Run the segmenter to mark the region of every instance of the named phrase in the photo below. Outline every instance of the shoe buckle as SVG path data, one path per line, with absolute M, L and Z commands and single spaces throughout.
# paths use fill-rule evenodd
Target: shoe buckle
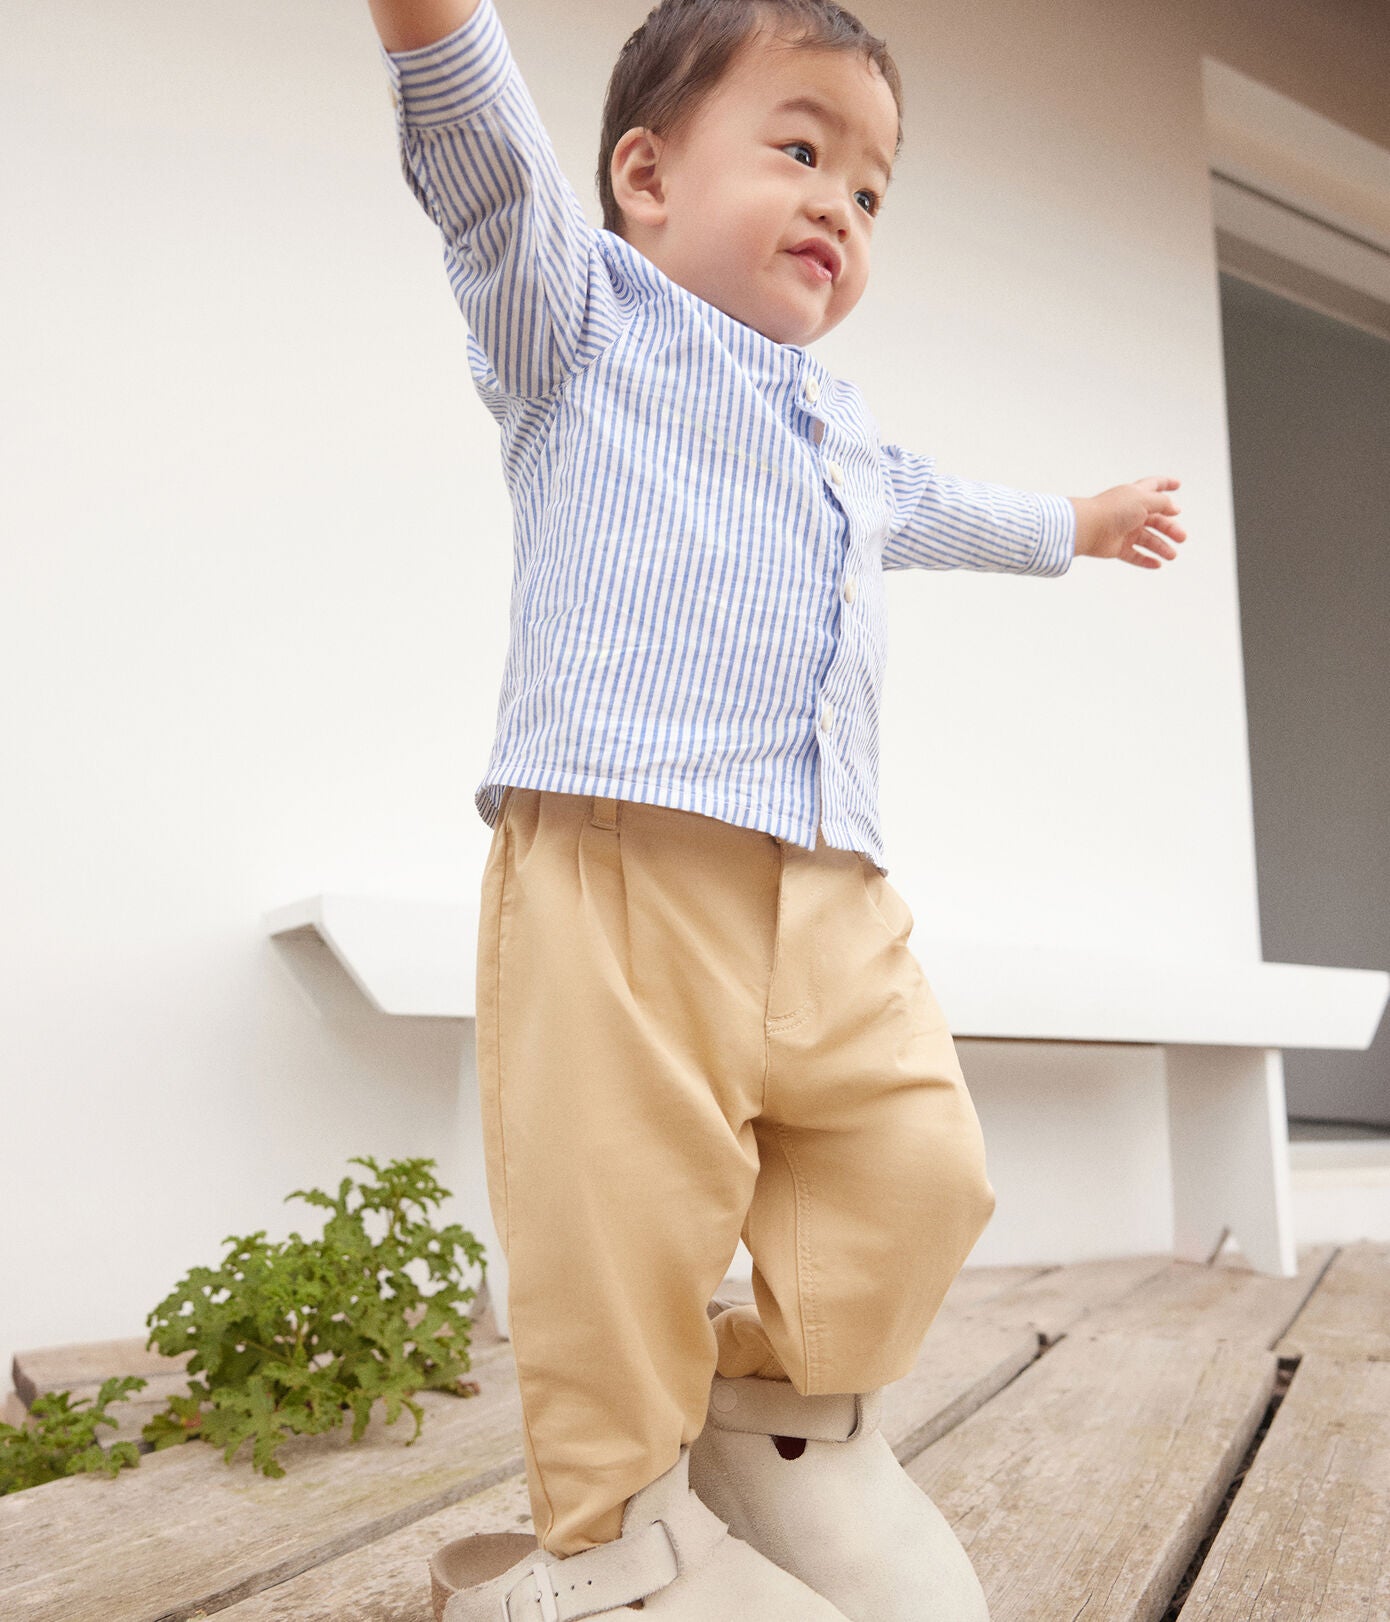
M 534 1577 L 541 1610 L 542 1622 L 560 1622 L 557 1593 L 554 1587 L 549 1565 L 543 1562 L 536 1562 L 530 1569 L 529 1575 Z M 510 1604 L 510 1593 L 501 1597 L 501 1622 L 514 1622 Z
M 530 1568 L 528 1575 L 534 1578 L 540 1606 L 541 1622 L 561 1622 L 558 1593 L 554 1585 L 551 1565 L 537 1560 Z M 673 1568 L 672 1579 L 681 1571 L 680 1547 L 675 1533 L 664 1518 L 659 1517 L 643 1531 L 649 1534 L 654 1527 L 659 1527 L 664 1535 Z M 510 1592 L 501 1598 L 501 1622 L 515 1622 L 510 1604 L 511 1595 L 523 1585 L 524 1577 Z M 645 1550 L 645 1557 L 649 1562 L 653 1558 L 649 1543 Z M 603 1550 L 612 1550 L 612 1543 L 599 1546 Z

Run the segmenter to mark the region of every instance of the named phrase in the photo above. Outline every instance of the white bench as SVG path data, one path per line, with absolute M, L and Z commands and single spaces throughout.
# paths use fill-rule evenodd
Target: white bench
M 1290 1209 L 1288 1141 L 1282 1058 L 1284 1048 L 1365 1049 L 1370 1045 L 1386 1004 L 1390 973 L 1281 963 L 1191 959 L 1174 962 L 1004 944 L 932 940 L 913 932 L 912 950 L 925 967 L 954 1036 L 1155 1046 L 1163 1049 L 1166 1072 L 1176 1257 L 1207 1262 L 1232 1237 L 1253 1268 L 1291 1278 L 1297 1270 Z M 467 905 L 324 893 L 265 914 L 272 937 L 308 932 L 321 938 L 372 1005 L 385 1014 L 466 1019 L 474 1016 L 477 910 Z M 474 1196 L 470 1226 L 487 1247 L 494 1308 L 505 1332 L 505 1265 L 485 1202 Z M 464 1144 L 469 1176 L 486 1189 L 481 1142 Z M 478 1120 L 477 1097 L 469 1093 L 461 1118 Z

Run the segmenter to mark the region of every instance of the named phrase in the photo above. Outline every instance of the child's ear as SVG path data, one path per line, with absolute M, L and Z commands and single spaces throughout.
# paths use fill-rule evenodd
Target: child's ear
M 666 198 L 661 163 L 664 147 L 663 139 L 648 129 L 635 127 L 625 132 L 615 146 L 610 163 L 610 176 L 617 206 L 628 221 L 658 227 L 666 221 Z

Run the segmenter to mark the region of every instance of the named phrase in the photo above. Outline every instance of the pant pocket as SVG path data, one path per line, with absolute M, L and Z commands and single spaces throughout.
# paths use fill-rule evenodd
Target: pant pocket
M 865 897 L 872 911 L 892 940 L 906 942 L 915 926 L 915 919 L 906 901 L 886 879 L 869 858 L 860 854 L 860 869 Z

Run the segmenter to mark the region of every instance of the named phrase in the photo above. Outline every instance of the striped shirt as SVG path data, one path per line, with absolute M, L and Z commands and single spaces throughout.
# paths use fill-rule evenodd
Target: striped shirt
M 927 457 L 884 443 L 857 387 L 833 377 L 804 347 L 775 342 L 678 285 L 615 233 L 588 225 L 518 70 L 492 0 L 483 0 L 470 21 L 430 47 L 382 55 L 389 76 L 403 171 L 415 197 L 441 231 L 447 275 L 468 327 L 467 354 L 474 385 L 498 425 L 514 518 L 510 629 L 491 758 L 474 799 L 484 822 L 495 827 L 505 785 L 629 799 L 690 810 L 815 849 L 818 829 L 828 845 L 863 852 L 885 873 L 878 801 L 879 714 L 886 653 L 885 571 L 916 567 L 1062 575 L 1074 556 L 1075 513 L 1069 499 L 946 475 Z

